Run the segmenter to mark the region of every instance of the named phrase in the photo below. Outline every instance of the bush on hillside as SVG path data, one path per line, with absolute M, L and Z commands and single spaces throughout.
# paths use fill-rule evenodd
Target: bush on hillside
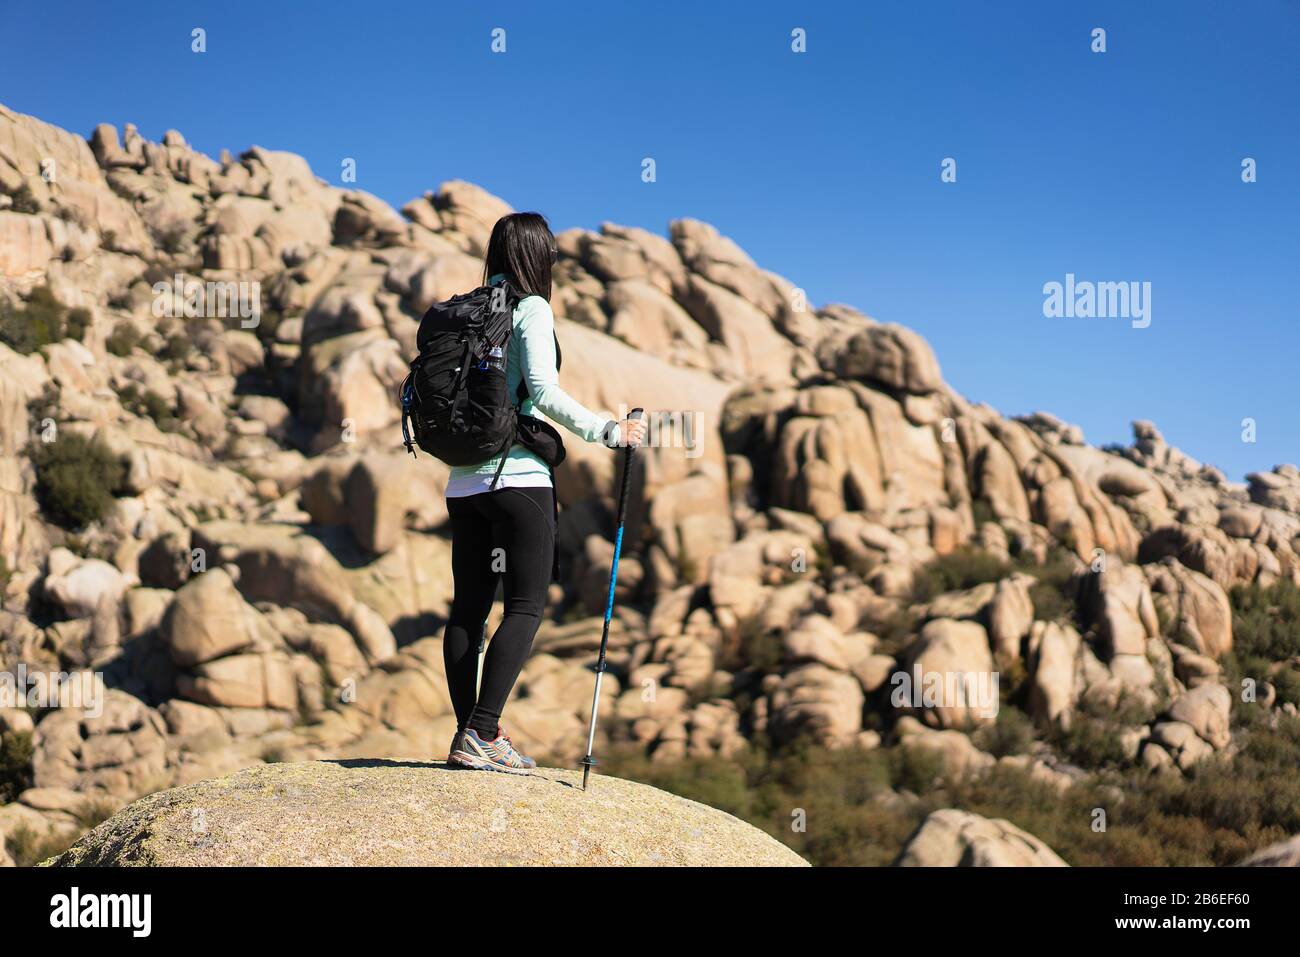
M 131 324 L 127 322 L 119 322 L 108 338 L 105 344 L 107 351 L 116 356 L 123 357 L 129 356 L 140 343 L 141 337 L 137 329 Z
M 40 834 L 26 824 L 21 824 L 6 835 L 5 841 L 8 852 L 18 867 L 34 867 L 66 850 L 75 842 L 77 835 L 75 831 L 47 832 Z
M 1300 621 L 1300 589 L 1287 579 L 1268 587 L 1254 585 L 1234 587 L 1229 596 L 1233 612 L 1233 650 L 1224 660 L 1226 677 L 1231 685 L 1240 686 L 1241 679 L 1249 677 L 1258 682 L 1267 681 L 1276 688 L 1279 701 L 1300 705 Z
M 775 751 L 765 751 L 760 741 L 742 756 L 724 761 L 711 757 L 659 763 L 629 748 L 602 755 L 604 772 L 649 784 L 719 808 L 764 829 L 816 865 L 885 865 L 891 863 L 929 811 L 953 806 L 991 818 L 1002 818 L 1038 837 L 1072 866 L 1224 866 L 1236 863 L 1255 850 L 1300 831 L 1300 718 L 1283 717 L 1276 727 L 1264 721 L 1247 733 L 1241 752 L 1232 760 L 1219 756 L 1198 764 L 1189 774 L 1151 774 L 1142 767 L 1094 774 L 1061 791 L 1023 769 L 999 765 L 984 775 L 933 786 L 935 768 L 911 748 L 829 749 L 803 742 Z M 1094 829 L 1098 809 L 1105 811 L 1105 830 Z M 889 789 L 914 791 L 918 799 L 889 794 Z M 803 811 L 804 831 L 794 829 L 797 811 Z
M 81 308 L 67 310 L 47 286 L 43 285 L 33 289 L 26 303 L 18 306 L 0 305 L 0 341 L 20 354 L 29 355 L 43 347 L 67 338 L 81 340 L 90 324 L 91 316 L 88 310 Z
M 32 736 L 30 732 L 9 732 L 0 737 L 0 806 L 14 801 L 21 792 L 32 785 L 32 769 L 31 765 L 33 753 Z
M 1045 563 L 1041 565 L 1018 563 L 1018 568 L 1034 576 L 1035 581 L 1030 587 L 1030 596 L 1036 620 L 1052 621 L 1076 627 L 1080 625 L 1073 574 L 1077 563 L 1071 554 L 1058 547 L 1051 550 Z
M 151 419 L 162 431 L 178 431 L 181 421 L 176 417 L 170 404 L 161 396 L 151 390 L 142 390 L 132 382 L 119 390 L 118 395 L 123 408 L 135 415 Z
M 194 352 L 192 340 L 185 335 L 178 333 L 168 336 L 161 357 L 164 361 L 182 363 Z
M 915 602 L 925 602 L 945 592 L 969 589 L 985 583 L 995 582 L 1007 576 L 1011 570 L 1008 564 L 989 552 L 972 546 L 963 546 L 946 555 L 940 556 L 918 571 L 915 577 L 912 597 Z
M 21 183 L 11 195 L 12 203 L 11 207 L 12 211 L 23 214 L 34 215 L 40 212 L 40 204 L 35 195 L 26 183 Z
M 639 781 L 718 808 L 760 827 L 816 864 L 851 866 L 886 865 L 920 820 L 915 814 L 873 799 L 889 790 L 892 778 L 891 761 L 885 752 L 851 748 L 832 751 L 800 740 L 774 752 L 755 746 L 731 760 L 691 759 L 670 763 L 656 762 L 633 749 L 621 749 L 601 758 L 606 772 Z M 802 822 L 807 824 L 803 831 L 795 829 Z
M 66 337 L 79 341 L 84 341 L 85 334 L 92 322 L 91 313 L 86 308 L 78 307 L 69 310 L 67 314 Z
M 64 433 L 51 443 L 36 441 L 29 446 L 28 454 L 36 471 L 36 496 L 42 510 L 51 521 L 67 529 L 79 529 L 106 516 L 112 505 L 114 493 L 121 489 L 126 476 L 126 466 L 101 441 L 88 439 L 75 433 Z
M 1034 728 L 1032 720 L 1019 708 L 1004 704 L 999 709 L 995 723 L 977 729 L 971 736 L 976 746 L 996 757 L 1013 756 L 1024 754 L 1028 752 L 1034 740 Z

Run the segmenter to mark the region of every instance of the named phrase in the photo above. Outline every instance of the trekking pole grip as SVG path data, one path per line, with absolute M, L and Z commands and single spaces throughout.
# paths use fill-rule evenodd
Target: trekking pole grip
M 624 451 L 623 470 L 618 507 L 617 525 L 621 527 L 624 523 L 628 494 L 630 486 L 631 470 L 633 455 L 635 451 L 635 447 L 626 441 L 626 436 L 624 436 L 625 447 Z M 627 420 L 641 420 L 644 416 L 644 409 L 639 407 L 631 410 L 627 416 Z

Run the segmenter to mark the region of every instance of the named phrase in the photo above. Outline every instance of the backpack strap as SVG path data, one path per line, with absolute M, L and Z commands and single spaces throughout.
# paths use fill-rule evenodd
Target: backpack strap
M 512 422 L 510 433 L 505 442 L 501 451 L 499 463 L 488 491 L 490 492 L 495 490 L 504 468 L 505 463 L 514 444 L 518 426 L 516 417 Z
M 399 401 L 401 408 L 401 426 L 404 446 L 413 457 L 417 457 L 411 435 L 410 426 L 416 399 L 413 373 L 408 373 L 399 390 Z
M 526 377 L 521 375 L 521 381 L 516 391 L 516 395 L 519 406 L 528 398 L 528 394 L 526 382 Z M 562 354 L 558 340 L 558 336 L 553 333 L 553 338 L 556 355 L 556 365 L 557 375 L 560 370 L 562 363 Z

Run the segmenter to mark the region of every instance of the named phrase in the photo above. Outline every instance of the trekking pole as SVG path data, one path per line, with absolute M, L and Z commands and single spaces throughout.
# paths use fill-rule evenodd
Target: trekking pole
M 583 770 L 582 790 L 586 790 L 590 769 L 599 762 L 592 756 L 603 674 L 606 669 L 606 656 L 622 540 L 634 448 L 631 444 L 626 444 L 622 478 L 617 510 L 617 525 L 602 636 L 595 670 L 596 676 L 589 727 L 586 755 L 582 760 Z M 644 409 L 636 408 L 629 413 L 628 420 L 640 420 L 644 414 Z

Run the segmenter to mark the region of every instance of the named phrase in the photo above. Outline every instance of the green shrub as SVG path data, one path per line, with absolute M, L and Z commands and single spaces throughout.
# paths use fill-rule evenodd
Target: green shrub
M 149 418 L 163 431 L 177 431 L 181 421 L 175 416 L 169 403 L 161 396 L 151 390 L 142 391 L 133 383 L 127 385 L 117 392 L 124 408 L 138 416 Z
M 0 805 L 14 801 L 21 792 L 31 786 L 32 778 L 31 762 L 33 753 L 32 736 L 30 732 L 9 732 L 0 737 Z
M 162 357 L 165 361 L 182 362 L 193 352 L 193 343 L 189 337 L 181 334 L 172 334 L 167 339 L 163 350 Z
M 835 566 L 834 558 L 828 546 L 823 542 L 814 542 L 814 565 L 818 577 L 824 581 L 829 581 L 833 573 Z
M 77 840 L 79 835 L 74 831 L 64 831 L 60 832 L 48 831 L 40 835 L 26 824 L 21 824 L 10 832 L 6 838 L 6 846 L 16 865 L 20 867 L 33 867 L 65 851 Z
M 780 666 L 785 654 L 783 636 L 779 630 L 754 627 L 746 630 L 742 636 L 742 661 L 748 666 L 765 672 L 776 670 Z
M 78 307 L 67 312 L 66 337 L 74 339 L 80 342 L 84 340 L 84 336 L 92 321 L 91 313 L 86 308 Z
M 1166 782 L 1154 790 L 1161 810 L 1165 815 L 1176 814 L 1198 819 L 1208 827 L 1229 832 L 1255 846 L 1284 838 L 1300 831 L 1300 776 L 1294 772 L 1300 765 L 1300 718 L 1282 717 L 1275 727 L 1264 725 L 1247 732 L 1241 750 L 1231 760 L 1221 756 L 1195 765 L 1186 783 Z M 1208 863 L 1225 864 L 1234 860 L 1219 858 Z
M 84 831 L 89 831 L 111 817 L 118 809 L 112 801 L 105 799 L 88 799 L 75 813 L 78 822 Z
M 17 352 L 28 355 L 47 345 L 60 341 L 70 335 L 79 339 L 90 322 L 90 314 L 82 308 L 69 312 L 55 297 L 48 286 L 42 285 L 33 289 L 26 303 L 21 306 L 0 306 L 0 340 Z
M 1123 693 L 1113 706 L 1106 702 L 1085 700 L 1081 703 L 1068 730 L 1055 726 L 1048 734 L 1048 741 L 1070 761 L 1087 770 L 1123 768 L 1131 764 L 1121 743 L 1121 735 L 1127 730 L 1153 721 L 1159 708 L 1154 708 L 1135 695 Z
M 12 202 L 11 208 L 14 212 L 31 215 L 38 214 L 40 210 L 40 203 L 26 183 L 21 183 L 15 191 L 11 194 Z
M 1030 596 L 1034 611 L 1035 620 L 1045 621 L 1073 625 L 1077 615 L 1077 608 L 1072 598 L 1060 588 L 1039 580 L 1030 587 Z
M 29 446 L 29 456 L 36 470 L 36 497 L 42 509 L 50 520 L 67 529 L 78 529 L 103 518 L 112 506 L 114 492 L 120 491 L 126 476 L 126 466 L 101 441 L 88 439 L 75 433 L 67 433 L 48 443 L 36 441 Z
M 1300 588 L 1288 580 L 1282 580 L 1268 588 L 1255 585 L 1233 587 L 1230 597 L 1233 613 L 1234 648 L 1248 654 L 1256 654 L 1277 662 L 1300 654 Z
M 690 759 L 670 763 L 656 762 L 629 748 L 617 749 L 602 758 L 606 772 L 646 783 L 717 808 L 758 826 L 816 864 L 836 866 L 888 865 L 920 819 L 915 812 L 874 800 L 889 789 L 890 763 L 884 752 L 850 748 L 833 751 L 801 741 L 774 752 L 755 747 L 732 759 Z M 807 825 L 804 831 L 794 829 L 800 816 Z
M 936 558 L 921 569 L 915 577 L 912 597 L 915 602 L 926 602 L 945 592 L 967 589 L 990 582 L 995 582 L 1007 576 L 1011 570 L 1007 563 L 991 553 L 972 546 L 963 546 L 950 553 Z
M 1030 596 L 1036 620 L 1053 621 L 1078 627 L 1079 619 L 1073 575 L 1076 563 L 1068 553 L 1059 548 L 1053 548 L 1044 564 L 1040 565 L 1018 563 L 1018 568 L 1034 576 L 1036 580 L 1030 587 Z
M 1121 727 L 1114 723 L 1080 714 L 1075 716 L 1068 729 L 1054 728 L 1049 734 L 1049 742 L 1071 762 L 1089 770 L 1120 767 L 1127 763 L 1126 755 L 1118 736 Z
M 1189 774 L 1152 774 L 1139 767 L 1081 778 L 1064 790 L 1033 777 L 1028 770 L 999 765 L 984 774 L 937 785 L 939 758 L 916 749 L 832 750 L 802 742 L 771 752 L 756 738 L 749 750 L 732 759 L 703 758 L 659 763 L 626 746 L 602 756 L 605 772 L 646 783 L 718 808 L 758 826 L 818 865 L 884 865 L 892 862 L 920 822 L 935 808 L 956 807 L 991 818 L 1003 818 L 1037 837 L 1074 866 L 1222 866 L 1234 864 L 1258 848 L 1300 831 L 1300 718 L 1283 718 L 1275 728 L 1263 720 L 1248 733 L 1235 759 L 1212 758 L 1194 767 Z M 918 800 L 879 800 L 892 788 L 915 792 Z M 791 817 L 799 808 L 806 814 L 806 832 L 793 831 Z M 1105 812 L 1105 830 L 1093 830 L 1100 810 Z M 989 733 L 1018 738 L 1014 731 Z M 1019 718 L 1002 719 L 1015 728 Z
M 971 505 L 974 524 L 977 529 L 983 525 L 989 523 L 997 523 L 997 516 L 991 504 L 988 500 L 982 498 L 974 499 Z
M 891 783 L 897 788 L 917 794 L 923 794 L 933 789 L 937 780 L 943 776 L 943 759 L 938 753 L 926 748 L 897 746 L 884 752 L 887 757 Z
M 877 628 L 876 633 L 879 640 L 876 652 L 896 657 L 902 653 L 914 635 L 920 623 L 917 614 L 907 607 L 898 607 Z
M 1287 579 L 1268 587 L 1254 585 L 1234 587 L 1229 595 L 1233 611 L 1233 650 L 1223 663 L 1231 685 L 1240 686 L 1240 678 L 1251 677 L 1257 682 L 1268 681 L 1277 689 L 1279 701 L 1300 705 L 1300 670 L 1288 662 L 1300 655 L 1300 589 Z
M 1092 812 L 1095 807 L 1105 808 L 1109 819 L 1113 815 L 1113 807 L 1089 784 L 1076 785 L 1063 792 L 1043 781 L 1035 779 L 1027 770 L 998 764 L 985 775 L 958 780 L 944 797 L 950 805 L 990 818 L 1007 820 L 1038 838 L 1069 863 L 1076 865 L 1084 863 L 1105 864 L 1105 851 L 1113 850 L 1117 839 L 1112 835 L 1103 845 L 1101 836 L 1091 830 Z M 1107 824 L 1113 832 L 1115 822 L 1108 819 Z
M 1286 718 L 1279 728 L 1262 727 L 1251 733 L 1240 754 L 1233 759 L 1214 757 L 1194 766 L 1189 774 L 1152 774 L 1139 767 L 1085 779 L 1062 791 L 1034 779 L 1024 770 L 999 766 L 982 777 L 958 781 L 944 793 L 927 797 L 986 816 L 1004 818 L 1039 838 L 1074 866 L 1225 866 L 1234 864 L 1258 848 L 1300 832 L 1300 777 L 1293 772 L 1300 763 L 1300 719 Z M 1106 830 L 1092 830 L 1098 808 L 1105 811 Z
M 132 324 L 125 322 L 120 322 L 116 326 L 106 341 L 106 348 L 111 354 L 121 357 L 128 357 L 139 344 L 141 340 L 140 334 Z
M 1118 783 L 1084 780 L 1062 791 L 1019 768 L 999 766 L 982 776 L 959 781 L 943 798 L 948 804 L 986 817 L 1005 819 L 1041 840 L 1072 866 L 1144 866 L 1209 864 L 1218 856 L 1233 862 L 1249 851 L 1249 844 L 1238 837 L 1228 842 L 1229 848 L 1215 853 L 1213 842 L 1206 836 L 1215 830 L 1201 821 L 1167 815 L 1151 796 L 1161 783 L 1140 771 Z M 1104 813 L 1105 830 L 1094 830 L 1093 823 L 1100 820 L 1098 812 Z M 1169 781 L 1170 787 L 1181 787 L 1181 782 Z
M 1026 753 L 1030 748 L 1034 739 L 1034 728 L 1031 720 L 1024 712 L 1014 706 L 1002 705 L 999 710 L 995 723 L 981 727 L 972 734 L 972 741 L 982 750 L 992 754 L 996 757 L 1019 755 Z

